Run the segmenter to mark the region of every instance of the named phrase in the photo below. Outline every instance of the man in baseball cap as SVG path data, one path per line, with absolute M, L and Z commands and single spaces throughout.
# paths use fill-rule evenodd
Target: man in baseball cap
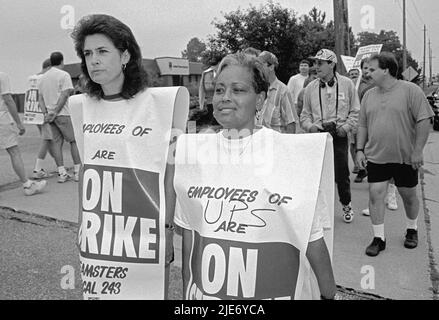
M 309 133 L 322 132 L 329 132 L 333 138 L 334 154 L 335 177 L 340 201 L 343 207 L 342 218 L 347 223 L 351 223 L 354 217 L 354 213 L 352 209 L 349 171 L 348 160 L 348 134 L 356 129 L 360 105 L 358 95 L 355 89 L 354 83 L 347 77 L 341 75 L 336 72 L 337 58 L 336 54 L 332 51 L 327 49 L 320 49 L 315 56 L 309 59 L 315 60 L 315 64 L 318 79 L 311 82 L 305 89 L 303 109 L 300 117 L 300 121 L 302 129 Z
M 315 60 L 321 60 L 330 62 L 334 62 L 336 64 L 338 63 L 336 54 L 332 51 L 327 49 L 320 49 L 315 56 L 310 58 L 310 59 Z

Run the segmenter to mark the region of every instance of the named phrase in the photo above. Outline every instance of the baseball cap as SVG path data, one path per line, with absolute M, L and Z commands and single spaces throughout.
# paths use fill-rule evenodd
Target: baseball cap
M 321 60 L 333 62 L 337 64 L 337 58 L 336 54 L 332 51 L 327 49 L 322 49 L 317 52 L 316 56 L 310 58 L 310 59 L 317 60 Z

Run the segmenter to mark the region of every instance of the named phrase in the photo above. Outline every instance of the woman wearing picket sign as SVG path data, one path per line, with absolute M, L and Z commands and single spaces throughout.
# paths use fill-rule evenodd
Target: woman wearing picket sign
M 254 115 L 262 109 L 269 85 L 265 68 L 258 59 L 241 53 L 226 56 L 220 63 L 215 81 L 215 91 L 213 99 L 214 116 L 224 129 L 218 134 L 181 135 L 177 142 L 174 185 L 177 196 L 175 223 L 183 228 L 183 263 L 184 299 L 334 299 L 336 290 L 329 253 L 323 237 L 324 217 L 331 206 L 326 206 L 320 195 L 319 184 L 321 179 L 329 182 L 325 186 L 333 185 L 329 177 L 323 179 L 322 170 L 323 156 L 327 135 L 323 134 L 316 138 L 305 135 L 284 135 L 267 128 L 256 128 Z
M 142 65 L 141 51 L 129 27 L 112 16 L 104 15 L 92 15 L 80 19 L 72 34 L 77 54 L 80 58 L 82 71 L 85 78 L 85 93 L 71 97 L 69 103 L 75 134 L 83 164 L 80 182 L 80 227 L 78 236 L 84 299 L 165 299 L 167 292 L 169 265 L 173 258 L 172 243 L 172 223 L 175 201 L 172 184 L 173 166 L 167 164 L 172 127 L 185 131 L 189 102 L 188 90 L 180 87 L 164 88 L 147 88 L 147 77 Z

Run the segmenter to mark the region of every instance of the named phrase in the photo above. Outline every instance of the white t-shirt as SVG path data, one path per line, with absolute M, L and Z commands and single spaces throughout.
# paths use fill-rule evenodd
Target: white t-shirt
M 49 111 L 55 109 L 58 100 L 60 96 L 62 91 L 69 89 L 73 89 L 72 81 L 70 75 L 66 72 L 56 67 L 53 67 L 41 76 L 38 86 L 39 92 L 42 96 L 44 100 L 46 107 Z M 58 115 L 69 115 L 68 102 L 66 101 L 65 105 L 61 110 Z
M 298 95 L 303 88 L 305 80 L 309 77 L 305 76 L 304 76 L 299 73 L 299 74 L 292 76 L 289 81 L 287 85 L 290 92 L 291 92 L 294 103 L 297 104 Z
M 13 123 L 13 120 L 9 112 L 6 104 L 3 98 L 3 95 L 7 94 L 11 94 L 10 82 L 8 77 L 6 73 L 0 72 L 0 124 L 8 124 Z

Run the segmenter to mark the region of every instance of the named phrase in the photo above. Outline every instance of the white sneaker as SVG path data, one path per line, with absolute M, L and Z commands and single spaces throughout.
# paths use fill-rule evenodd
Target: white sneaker
M 367 209 L 362 210 L 362 214 L 365 216 L 370 216 L 370 212 L 369 208 L 365 208 Z
M 70 174 L 66 173 L 62 174 L 58 174 L 58 183 L 63 183 L 71 179 L 73 177 Z
M 352 222 L 354 217 L 354 213 L 352 209 L 351 204 L 348 204 L 343 206 L 343 218 L 344 222 L 349 223 L 351 223 Z
M 37 193 L 42 191 L 45 187 L 47 185 L 47 181 L 46 180 L 42 180 L 40 181 L 32 181 L 29 187 L 24 187 L 24 194 L 27 196 L 31 196 Z
M 398 208 L 396 197 L 396 194 L 394 193 L 389 193 L 386 198 L 386 204 L 388 209 L 391 210 L 397 210 Z
M 79 182 L 79 178 L 80 180 L 79 176 L 79 172 L 75 172 L 73 178 L 75 182 Z
M 33 175 L 32 175 L 34 179 L 39 179 L 48 178 L 50 175 L 43 169 L 42 169 L 38 171 L 33 170 Z

